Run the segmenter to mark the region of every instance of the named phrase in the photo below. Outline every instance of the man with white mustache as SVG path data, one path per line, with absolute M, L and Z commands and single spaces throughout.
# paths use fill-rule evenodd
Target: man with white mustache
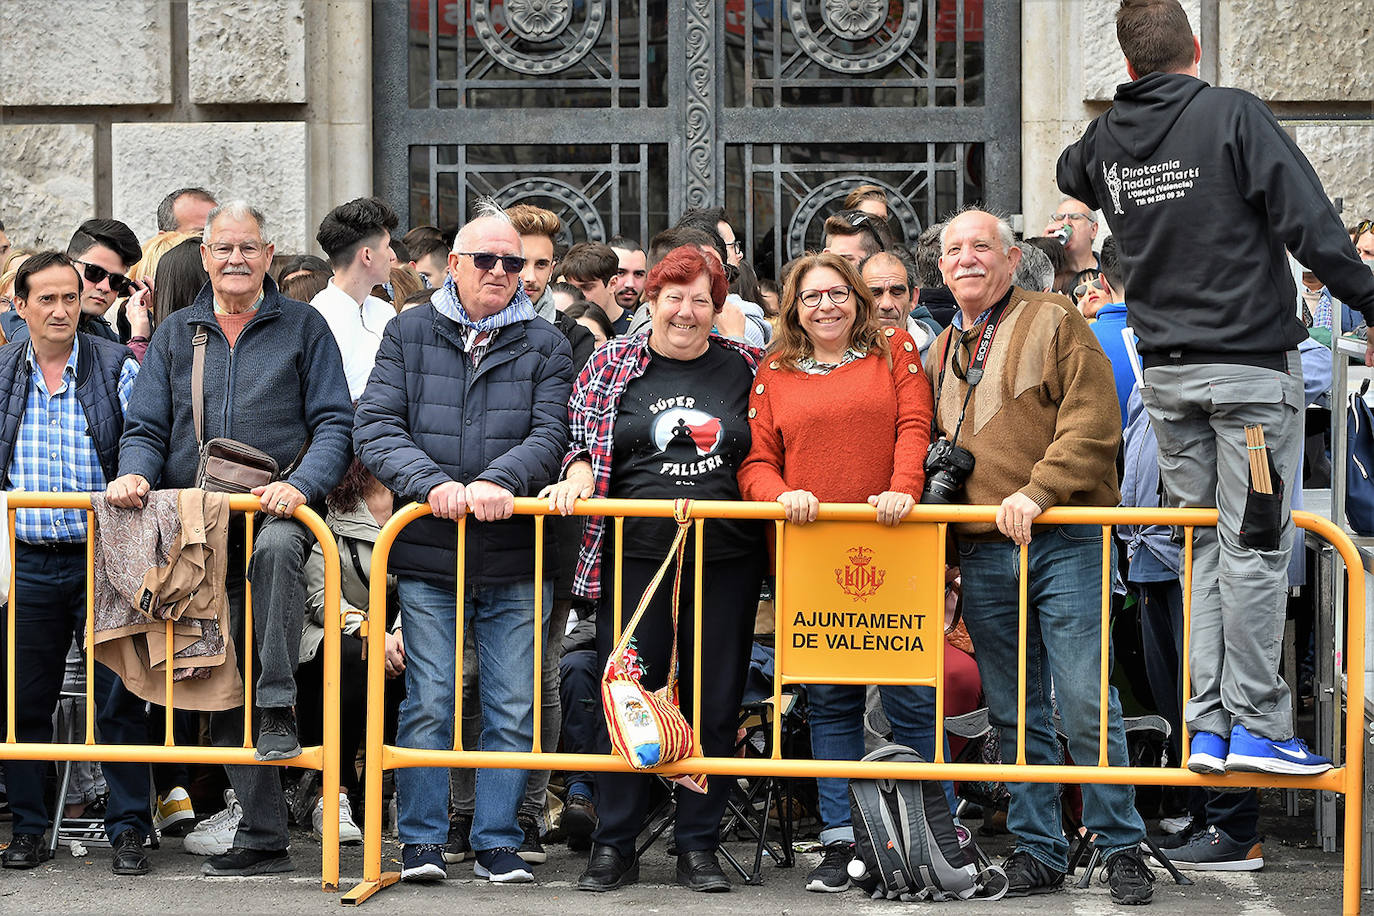
M 1007 223 L 989 213 L 971 209 L 952 218 L 941 233 L 941 271 L 959 306 L 951 326 L 932 344 L 925 366 L 935 385 L 935 432 L 973 456 L 973 467 L 963 488 L 968 504 L 999 506 L 995 523 L 960 523 L 954 527 L 963 582 L 964 616 L 973 642 L 992 723 L 1000 729 L 1004 760 L 1016 758 L 1018 706 L 1019 563 L 1022 547 L 1028 552 L 1025 756 L 1031 765 L 1063 762 L 1051 720 L 1051 682 L 1073 760 L 1094 762 L 1099 756 L 1102 530 L 1092 525 L 1032 525 L 1051 506 L 1115 506 L 1119 499 L 1115 458 L 1122 433 L 1111 364 L 1081 313 L 1062 295 L 1024 291 L 1011 283 L 1022 254 Z M 1007 823 L 1018 842 L 1005 864 L 1010 896 L 1052 893 L 1062 888 L 1069 847 L 1059 821 L 1059 785 L 1013 784 Z M 1117 903 L 1148 904 L 1153 878 L 1137 850 L 1145 829 L 1134 807 L 1133 786 L 1083 785 L 1083 822 L 1104 854 L 1112 898 Z M 1115 690 L 1108 687 L 1107 757 L 1114 766 L 1128 763 L 1120 706 Z

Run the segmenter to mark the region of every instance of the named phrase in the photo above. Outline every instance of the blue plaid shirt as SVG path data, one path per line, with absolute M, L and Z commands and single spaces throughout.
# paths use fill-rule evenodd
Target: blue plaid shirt
M 26 355 L 31 374 L 25 409 L 8 474 L 11 489 L 38 493 L 103 491 L 107 483 L 94 443 L 89 435 L 86 416 L 76 394 L 77 348 L 75 340 L 58 389 L 50 394 L 41 368 L 37 365 L 31 342 Z M 16 511 L 16 538 L 29 543 L 79 543 L 87 539 L 86 512 L 75 510 L 29 509 Z M 125 411 L 140 366 L 132 359 L 124 361 L 118 386 L 121 411 Z

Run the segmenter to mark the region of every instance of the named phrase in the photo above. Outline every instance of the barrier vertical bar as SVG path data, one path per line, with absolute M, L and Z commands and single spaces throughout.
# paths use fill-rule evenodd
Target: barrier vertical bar
M 1028 545 L 1021 545 L 1019 549 L 1019 622 L 1017 671 L 1018 675 L 1017 698 L 1017 746 L 1016 765 L 1026 765 L 1025 738 L 1027 691 L 1028 617 Z
M 252 600 L 252 586 L 248 575 L 253 551 L 255 511 L 250 510 L 245 513 L 244 600 L 243 633 L 244 701 L 244 747 L 253 747 L 255 743 L 253 739 L 254 699 L 253 659 L 256 643 L 254 634 Z
M 1183 649 L 1181 662 L 1182 668 L 1181 726 L 1180 763 L 1185 767 L 1190 751 L 1190 741 L 1187 720 L 1186 706 L 1191 693 L 1190 670 L 1190 652 L 1193 578 L 1192 571 L 1194 527 L 1190 525 L 1184 527 L 1184 541 L 1182 583 L 1183 613 Z
M 623 622 L 622 618 L 623 548 L 624 516 L 615 516 L 613 525 L 615 534 L 615 546 L 613 558 L 614 569 L 613 574 L 614 591 L 613 598 L 613 640 L 618 641 L 621 635 Z
M 701 712 L 701 654 L 703 638 L 702 625 L 703 599 L 704 537 L 704 520 L 698 517 L 694 524 L 694 592 L 693 625 L 694 629 L 693 652 L 693 719 L 692 723 L 694 750 L 695 756 L 702 756 L 700 720 Z
M 1103 545 L 1102 559 L 1100 626 L 1100 670 L 1099 749 L 1098 766 L 1108 766 L 1108 744 L 1107 740 L 1109 681 L 1109 645 L 1111 598 L 1110 564 L 1111 556 L 1111 526 L 1105 524 L 1102 528 Z
M 946 613 L 945 598 L 947 591 L 947 583 L 941 582 L 940 599 L 936 605 L 936 626 L 934 631 L 936 639 L 936 664 L 934 754 L 934 763 L 944 763 L 944 708 L 946 694 L 944 658 L 945 654 Z M 947 556 L 947 523 L 937 523 L 937 555 L 942 558 Z
M 785 526 L 782 520 L 776 520 L 775 525 L 774 604 L 774 616 L 775 651 L 777 658 L 773 681 L 772 759 L 781 759 L 783 706 L 782 689 L 782 671 L 786 670 L 785 654 L 788 650 L 785 642 L 777 639 L 775 635 L 782 632 L 783 596 L 783 578 L 781 572 L 785 555 L 784 536 Z
M 457 520 L 457 544 L 455 572 L 455 601 L 456 605 L 455 624 L 455 692 L 453 738 L 453 749 L 463 750 L 462 726 L 464 681 L 465 599 L 466 520 L 468 516 L 465 514 Z
M 342 621 L 339 559 L 333 534 L 317 514 L 301 515 L 299 508 L 295 517 L 311 531 L 320 546 L 325 565 L 323 662 L 322 742 L 320 767 L 323 798 L 322 833 L 321 890 L 337 892 L 339 881 L 339 815 L 341 783 L 340 710 L 340 662 Z M 377 654 L 385 660 L 385 610 L 379 626 L 383 634 L 383 650 Z M 385 589 L 386 578 L 384 574 L 381 581 Z M 364 638 L 370 638 L 370 629 Z
M 16 689 L 15 685 L 16 673 L 16 633 L 17 579 L 16 534 L 17 515 L 15 509 L 7 509 L 8 538 L 11 563 L 9 578 L 9 598 L 7 610 L 6 645 L 6 743 L 16 743 Z
M 174 730 L 173 717 L 174 709 L 173 694 L 174 668 L 173 664 L 174 656 L 174 621 L 169 617 L 165 622 L 164 627 L 165 648 L 166 653 L 164 679 L 164 727 L 165 731 L 164 740 L 164 746 L 169 747 L 174 746 Z
M 95 742 L 94 726 L 97 715 L 97 707 L 94 701 L 94 650 L 95 646 L 94 597 L 94 542 L 92 536 L 95 530 L 94 512 L 88 509 L 86 513 L 87 532 L 86 547 L 86 568 L 85 679 L 86 706 L 85 725 L 85 744 L 92 746 Z
M 535 542 L 534 546 L 535 584 L 533 675 L 534 679 L 532 753 L 541 753 L 541 737 L 543 680 L 542 659 L 544 636 L 544 609 L 543 605 L 544 561 L 544 531 L 545 515 L 534 515 Z

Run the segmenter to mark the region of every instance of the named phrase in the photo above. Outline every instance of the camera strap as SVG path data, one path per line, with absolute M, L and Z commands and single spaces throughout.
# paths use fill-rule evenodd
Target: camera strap
M 974 389 L 981 381 L 984 374 L 984 367 L 1000 323 L 1010 306 L 1012 289 L 994 306 L 980 335 L 976 349 L 972 353 L 965 379 L 968 387 L 964 398 L 951 442 L 956 444 L 966 411 Z M 951 342 L 953 338 L 952 332 L 946 339 L 941 355 L 941 368 L 937 381 L 935 396 L 935 412 L 937 417 L 944 377 L 951 364 Z

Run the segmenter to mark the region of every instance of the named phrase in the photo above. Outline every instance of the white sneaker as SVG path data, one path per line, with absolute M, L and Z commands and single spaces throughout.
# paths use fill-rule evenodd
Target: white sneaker
M 362 833 L 353 818 L 349 799 L 345 792 L 340 792 L 339 799 L 339 844 L 344 845 L 356 845 L 362 843 Z M 323 840 L 323 818 L 324 814 L 323 797 L 316 801 L 312 814 L 312 835 L 318 840 Z
M 228 852 L 232 847 L 236 830 L 242 817 L 242 809 L 236 797 L 235 791 L 231 788 L 224 791 L 224 797 L 226 808 L 200 822 L 183 840 L 183 850 L 190 854 L 206 856 L 221 855 Z

